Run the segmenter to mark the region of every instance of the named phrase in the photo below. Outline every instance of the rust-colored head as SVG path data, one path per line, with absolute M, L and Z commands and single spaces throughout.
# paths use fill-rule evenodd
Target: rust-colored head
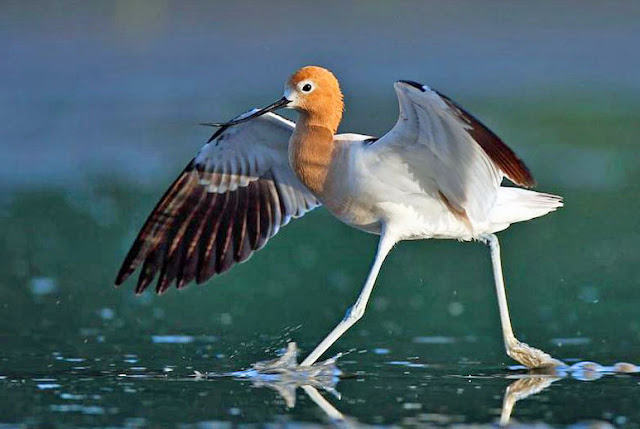
M 295 109 L 307 117 L 301 118 L 311 124 L 325 126 L 335 133 L 342 117 L 343 109 L 343 96 L 337 79 L 329 70 L 316 66 L 307 66 L 299 69 L 285 82 L 284 97 L 291 102 L 286 106 Z
M 300 114 L 300 119 L 298 123 L 304 126 L 320 126 L 329 129 L 332 133 L 336 132 L 342 116 L 343 108 L 343 96 L 336 78 L 330 71 L 321 67 L 313 66 L 306 66 L 295 72 L 285 83 L 284 97 L 261 109 L 255 110 L 251 113 L 225 123 L 207 124 L 212 126 L 225 127 L 239 124 L 284 107 L 296 109 Z

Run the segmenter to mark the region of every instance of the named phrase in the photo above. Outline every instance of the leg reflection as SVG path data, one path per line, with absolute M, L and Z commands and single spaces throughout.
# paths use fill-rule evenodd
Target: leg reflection
M 345 416 L 338 410 L 328 401 L 321 395 L 315 387 L 308 385 L 303 385 L 301 387 L 309 397 L 326 415 L 331 421 L 337 422 L 341 422 L 346 421 Z
M 542 374 L 538 371 L 533 371 L 518 377 L 516 381 L 512 383 L 506 388 L 503 400 L 500 419 L 500 425 L 505 425 L 509 424 L 514 406 L 520 400 L 536 394 L 547 388 L 553 383 L 563 378 L 550 368 L 548 373 Z
M 267 387 L 276 391 L 284 400 L 287 407 L 292 408 L 296 406 L 296 394 L 299 386 L 305 393 L 324 414 L 330 423 L 342 428 L 364 427 L 353 418 L 346 416 L 331 403 L 327 394 L 323 396 L 322 391 L 329 392 L 340 400 L 340 394 L 336 391 L 336 387 L 343 373 L 338 369 L 336 361 L 339 356 L 307 366 L 297 365 L 297 349 L 295 343 L 290 343 L 285 353 L 279 358 L 254 364 L 247 370 L 221 374 L 209 373 L 205 374 L 197 373 L 198 378 L 215 377 L 231 377 L 242 380 L 247 380 L 257 387 Z M 500 425 L 508 425 L 518 401 L 539 393 L 558 380 L 569 378 L 577 380 L 591 381 L 607 375 L 640 374 L 640 367 L 630 363 L 620 362 L 610 366 L 603 366 L 597 363 L 582 361 L 569 366 L 551 366 L 535 369 L 529 369 L 522 367 L 514 369 L 527 371 L 506 375 L 507 379 L 515 380 L 505 389 L 500 416 Z M 488 377 L 495 383 L 496 377 L 501 379 L 506 377 L 503 373 Z M 428 417 L 430 413 L 422 412 L 417 418 Z

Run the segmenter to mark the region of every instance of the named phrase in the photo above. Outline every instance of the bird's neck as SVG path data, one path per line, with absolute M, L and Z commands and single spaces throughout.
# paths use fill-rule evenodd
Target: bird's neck
M 307 113 L 301 112 L 289 144 L 289 160 L 292 168 L 296 175 L 307 188 L 316 196 L 322 199 L 327 190 L 327 179 L 334 153 L 334 134 L 338 124 L 334 125 Z

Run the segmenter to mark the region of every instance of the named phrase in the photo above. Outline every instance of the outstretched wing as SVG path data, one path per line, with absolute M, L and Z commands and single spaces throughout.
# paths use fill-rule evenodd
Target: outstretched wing
M 503 141 L 478 120 L 447 97 L 423 85 L 409 81 L 398 81 L 394 85 L 399 100 L 400 112 L 398 121 L 390 131 L 369 147 L 383 162 L 393 162 L 404 166 L 425 192 L 436 192 L 453 211 L 475 221 L 485 221 L 495 201 L 497 190 L 504 176 L 516 184 L 527 187 L 534 186 L 534 180 L 526 166 Z
M 259 249 L 289 221 L 320 205 L 316 199 L 295 176 L 288 163 L 288 142 L 295 124 L 275 114 L 269 113 L 245 123 L 219 130 L 186 167 L 154 208 L 132 246 L 116 278 L 116 285 L 121 284 L 142 264 L 135 293 L 142 293 L 159 271 L 156 291 L 163 294 L 174 281 L 180 289 L 194 280 L 200 284 L 215 275 L 225 272 L 235 264 L 244 261 Z

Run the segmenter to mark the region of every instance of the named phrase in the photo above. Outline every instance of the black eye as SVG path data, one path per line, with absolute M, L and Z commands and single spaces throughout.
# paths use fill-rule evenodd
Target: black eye
M 311 84 L 308 83 L 306 84 L 302 87 L 302 91 L 304 92 L 308 92 L 311 91 L 312 87 Z

